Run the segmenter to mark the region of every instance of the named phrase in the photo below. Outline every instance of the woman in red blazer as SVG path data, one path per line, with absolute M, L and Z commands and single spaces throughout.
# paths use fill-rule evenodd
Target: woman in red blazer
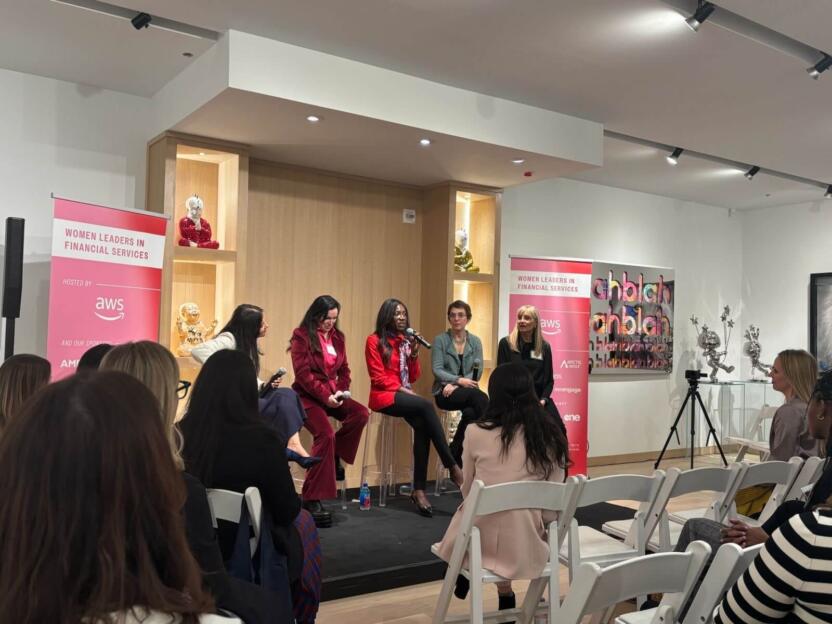
M 303 506 L 308 509 L 319 526 L 331 526 L 331 514 L 321 505 L 321 500 L 336 498 L 336 478 L 343 479 L 343 469 L 340 460 L 353 463 L 368 416 L 367 408 L 350 398 L 343 398 L 342 393 L 349 390 L 351 378 L 345 347 L 345 338 L 337 323 L 341 305 L 332 296 L 324 295 L 316 298 L 307 311 L 299 327 L 295 329 L 290 341 L 290 349 L 295 378 L 292 387 L 299 396 L 306 413 L 305 427 L 314 435 L 312 455 L 321 457 L 321 462 L 307 471 L 302 491 Z M 342 425 L 336 434 L 328 420 L 329 416 L 341 421 Z
M 431 440 L 443 464 L 450 472 L 451 478 L 460 487 L 462 483 L 462 472 L 451 455 L 444 431 L 431 402 L 417 395 L 411 388 L 411 383 L 417 380 L 421 372 L 418 356 L 419 345 L 415 338 L 407 336 L 405 331 L 410 325 L 406 306 L 400 300 L 388 299 L 382 305 L 378 313 L 375 332 L 366 339 L 365 356 L 371 381 L 370 408 L 390 416 L 403 417 L 414 430 L 413 447 L 413 491 L 411 498 L 421 514 L 428 517 L 432 517 L 432 508 L 425 493 L 429 447 Z

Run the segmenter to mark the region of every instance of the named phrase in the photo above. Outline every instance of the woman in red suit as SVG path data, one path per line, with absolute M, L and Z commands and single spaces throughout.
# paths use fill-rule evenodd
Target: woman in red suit
M 341 305 L 332 296 L 324 295 L 316 298 L 307 311 L 298 328 L 294 330 L 290 342 L 290 349 L 295 379 L 292 387 L 299 396 L 306 413 L 305 427 L 314 435 L 312 455 L 320 457 L 322 461 L 307 471 L 302 491 L 303 505 L 312 515 L 318 526 L 331 526 L 331 514 L 323 506 L 320 500 L 336 498 L 336 478 L 342 480 L 344 471 L 339 460 L 353 463 L 368 416 L 368 409 L 354 400 L 341 396 L 350 389 L 351 377 L 345 347 L 345 338 L 337 323 Z M 336 434 L 328 420 L 329 416 L 341 421 L 342 425 Z
M 417 380 L 421 372 L 418 356 L 419 343 L 405 332 L 409 325 L 408 309 L 400 300 L 388 299 L 382 305 L 378 313 L 375 332 L 366 339 L 365 356 L 371 381 L 370 408 L 390 416 L 403 417 L 414 430 L 413 453 L 413 491 L 411 498 L 421 514 L 428 517 L 432 517 L 432 508 L 425 493 L 429 447 L 431 440 L 443 464 L 450 472 L 451 479 L 460 487 L 462 483 L 462 472 L 450 452 L 444 431 L 431 402 L 417 395 L 411 388 L 411 383 Z

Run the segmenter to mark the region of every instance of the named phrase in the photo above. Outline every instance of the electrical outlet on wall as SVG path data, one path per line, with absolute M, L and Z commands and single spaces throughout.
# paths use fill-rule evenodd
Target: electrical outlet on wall
M 408 224 L 415 224 L 416 220 L 416 209 L 403 209 L 402 214 L 402 219 L 403 223 Z

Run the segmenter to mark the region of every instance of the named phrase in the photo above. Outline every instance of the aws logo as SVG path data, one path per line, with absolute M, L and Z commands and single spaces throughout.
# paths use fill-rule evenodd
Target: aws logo
M 114 321 L 123 319 L 125 316 L 124 309 L 125 307 L 123 298 L 97 297 L 96 301 L 94 314 L 99 318 L 106 321 Z
M 540 320 L 541 326 L 541 330 L 543 334 L 551 336 L 557 335 L 561 333 L 561 324 L 559 320 L 549 319 L 544 318 Z

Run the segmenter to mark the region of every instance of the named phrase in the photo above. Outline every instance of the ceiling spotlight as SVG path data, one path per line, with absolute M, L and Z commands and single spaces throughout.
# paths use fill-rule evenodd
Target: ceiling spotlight
M 829 55 L 824 53 L 822 59 L 813 66 L 806 70 L 809 75 L 814 79 L 817 80 L 821 74 L 832 66 L 832 59 Z
M 147 13 L 140 12 L 131 19 L 131 23 L 136 30 L 140 30 L 149 26 L 152 20 L 152 16 Z
M 422 138 L 419 142 L 421 146 L 425 147 L 430 146 L 432 142 L 430 139 L 426 138 Z
M 829 184 L 823 197 L 828 199 L 832 198 L 832 184 Z
M 320 121 L 322 119 L 318 116 L 314 115 L 307 115 L 306 120 L 310 123 L 316 123 Z
M 698 31 L 702 23 L 704 23 L 717 7 L 710 2 L 700 0 L 698 7 L 694 14 L 686 19 L 685 22 L 688 27 L 695 32 Z
M 666 157 L 667 162 L 672 165 L 677 165 L 679 156 L 684 152 L 683 148 L 676 147 L 671 154 Z
M 760 171 L 760 167 L 758 166 L 752 166 L 744 175 L 748 180 L 752 180 L 756 174 Z
M 516 165 L 519 165 L 524 163 L 525 161 L 525 159 L 521 158 L 515 158 L 517 159 L 512 159 L 512 163 Z

